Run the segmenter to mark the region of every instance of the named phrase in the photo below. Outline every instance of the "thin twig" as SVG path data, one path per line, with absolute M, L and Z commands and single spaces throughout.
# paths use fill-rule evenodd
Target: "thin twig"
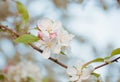
M 118 62 L 118 59 L 120 59 L 120 56 L 108 62 L 105 62 L 105 63 L 98 66 L 94 68 L 94 70 L 98 69 L 111 63 Z
M 21 36 L 20 35 L 12 30 L 13 29 L 10 29 L 6 26 L 0 25 L 0 29 L 2 29 L 10 32 L 11 33 L 12 33 L 17 37 Z M 60 62 L 56 59 L 51 57 L 48 58 L 48 59 L 56 63 L 64 68 L 66 68 L 68 67 L 64 64 Z M 32 44 L 29 44 L 31 47 L 41 53 L 44 51 L 42 50 L 41 49 L 37 47 Z

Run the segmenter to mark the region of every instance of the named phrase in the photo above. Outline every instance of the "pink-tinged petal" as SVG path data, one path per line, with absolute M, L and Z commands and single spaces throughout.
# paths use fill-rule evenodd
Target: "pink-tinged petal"
M 46 59 L 48 59 L 50 56 L 50 49 L 49 48 L 45 48 L 45 49 L 42 54 L 42 56 Z
M 55 31 L 54 33 L 50 33 L 49 37 L 50 35 L 50 39 L 54 39 L 57 35 L 57 33 Z

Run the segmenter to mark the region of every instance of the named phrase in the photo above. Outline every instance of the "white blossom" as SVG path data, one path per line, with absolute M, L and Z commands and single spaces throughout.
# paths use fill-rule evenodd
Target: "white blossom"
M 39 40 L 36 45 L 36 46 L 40 47 L 43 51 L 42 56 L 45 58 L 49 58 L 51 53 L 55 53 L 55 49 L 57 45 L 55 44 L 57 44 L 56 41 L 57 40 L 45 39 L 43 40 Z
M 51 20 L 52 19 L 45 18 L 43 19 L 38 21 L 37 25 L 39 30 L 41 30 L 41 31 L 44 35 L 48 36 L 52 33 L 57 33 L 57 30 L 58 32 L 61 27 L 62 26 L 60 22 Z
M 98 79 L 94 76 L 90 74 L 93 72 L 93 67 L 91 66 L 85 67 L 87 68 L 82 69 L 82 65 L 84 65 L 82 63 L 78 63 L 73 66 L 68 67 L 67 70 L 67 74 L 70 76 L 69 80 L 75 82 L 73 81 L 78 82 L 97 82 Z
M 9 82 L 41 82 L 40 70 L 38 66 L 35 65 L 30 62 L 28 63 L 21 63 L 14 66 L 11 66 L 8 68 L 8 72 L 6 73 L 6 77 L 8 81 Z
M 38 36 L 40 39 L 35 45 L 39 47 L 39 48 L 43 50 L 43 53 L 42 54 L 44 58 L 49 58 L 51 54 L 60 54 L 60 53 L 64 48 L 69 46 L 71 39 L 72 41 L 73 35 L 69 33 L 62 28 L 62 24 L 60 22 L 51 20 L 47 18 L 40 20 L 37 25 L 39 30 L 38 35 Z

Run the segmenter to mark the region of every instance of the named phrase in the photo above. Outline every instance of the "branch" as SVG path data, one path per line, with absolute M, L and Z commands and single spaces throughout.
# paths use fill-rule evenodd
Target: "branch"
M 7 26 L 0 25 L 0 29 L 5 30 L 11 33 L 13 33 L 13 35 L 15 35 L 17 37 L 21 36 L 20 35 L 7 27 Z M 49 57 L 49 61 L 50 60 L 56 63 L 64 68 L 67 68 L 67 66 L 60 62 L 58 60 L 51 57 Z M 44 51 L 40 49 L 32 44 L 29 44 L 31 47 L 41 53 Z
M 94 68 L 94 70 L 98 69 L 111 63 L 118 62 L 118 59 L 120 59 L 120 56 L 108 62 L 105 62 L 105 63 L 98 66 Z

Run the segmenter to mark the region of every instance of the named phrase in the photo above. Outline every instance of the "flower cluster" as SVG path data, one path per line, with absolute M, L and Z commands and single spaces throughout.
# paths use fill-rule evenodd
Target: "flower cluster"
M 62 51 L 63 50 L 67 47 L 69 46 L 69 44 L 73 37 L 73 35 L 68 33 L 65 29 L 62 28 L 62 24 L 60 22 L 51 20 L 52 19 L 45 18 L 43 19 L 38 21 L 37 25 L 38 31 L 39 29 L 38 36 L 40 39 L 36 44 L 36 46 L 37 46 L 41 49 L 43 50 L 43 54 L 42 52 L 44 58 L 49 58 L 51 53 L 56 54 L 60 54 Z
M 8 70 L 6 74 L 6 82 L 41 82 L 40 71 L 39 67 L 38 67 L 30 62 L 28 63 L 21 63 L 14 66 L 12 66 L 8 67 Z
M 80 63 L 78 63 L 73 66 L 68 67 L 67 69 L 67 73 L 70 77 L 69 80 L 75 82 L 101 82 L 101 80 L 95 76 L 93 74 L 92 76 L 93 68 L 92 66 L 89 66 L 83 69 L 83 67 L 82 69 L 83 64 L 79 62 Z

